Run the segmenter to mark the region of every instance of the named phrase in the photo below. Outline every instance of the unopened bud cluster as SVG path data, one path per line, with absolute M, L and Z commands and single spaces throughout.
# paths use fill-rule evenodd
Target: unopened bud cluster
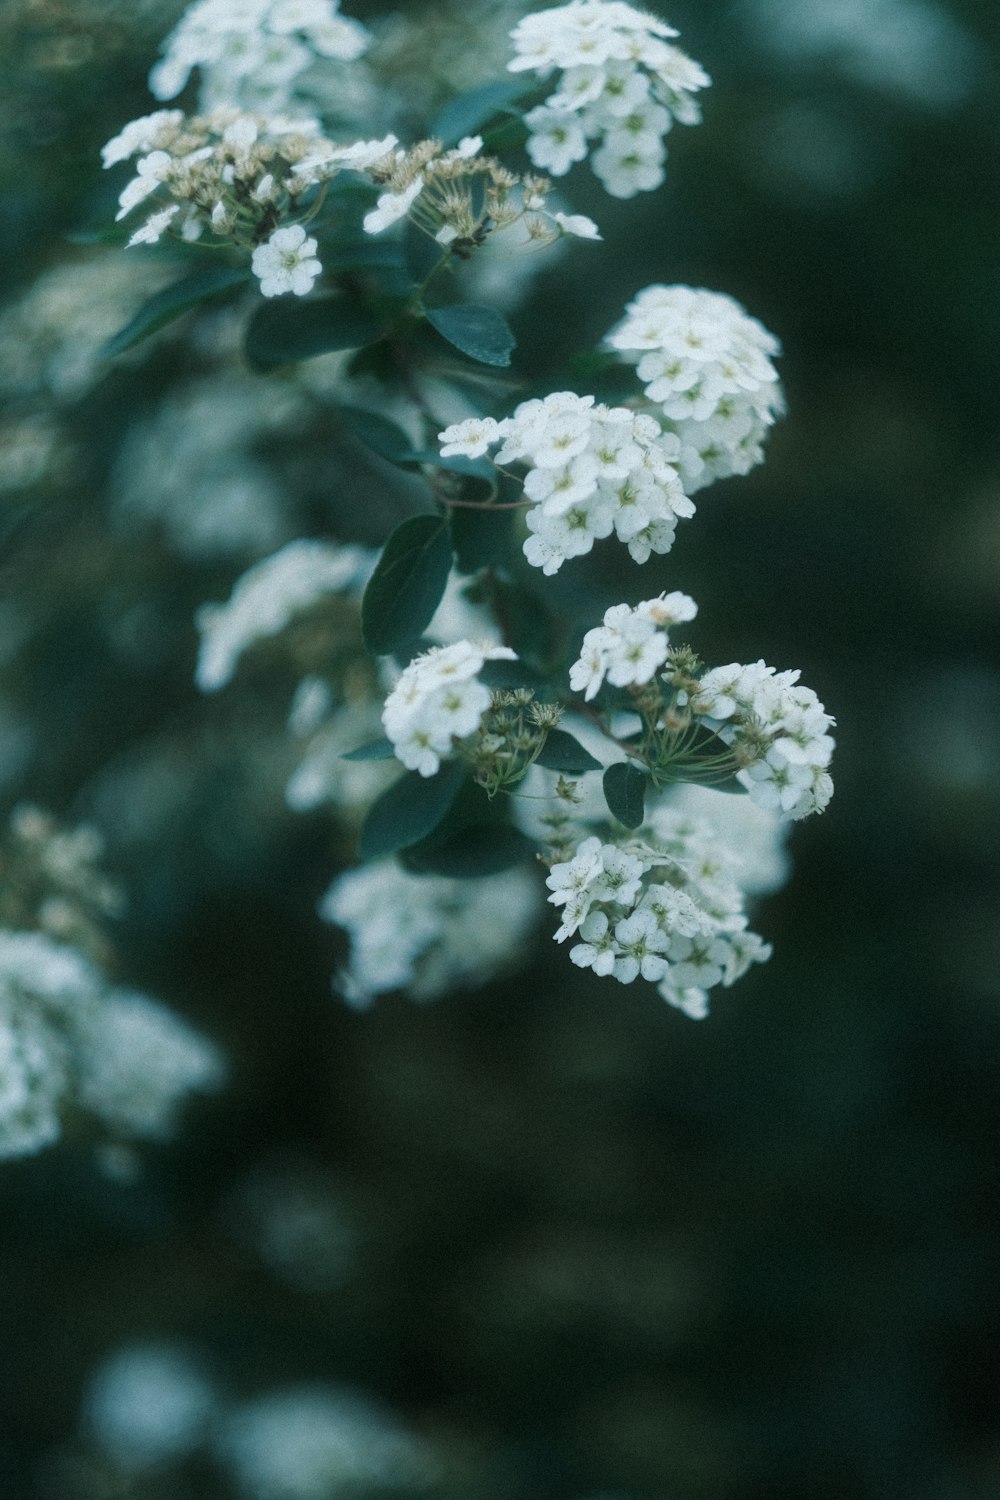
M 492 156 L 481 155 L 482 136 L 465 136 L 454 148 L 444 152 L 440 141 L 428 138 L 410 149 L 391 151 L 369 168 L 373 181 L 384 187 L 375 208 L 364 217 L 364 231 L 376 235 L 405 217 L 461 259 L 482 245 L 490 234 L 523 223 L 528 240 L 548 244 L 566 234 L 587 239 L 600 239 L 596 224 L 584 216 L 549 211 L 545 203 L 551 185 L 545 177 L 517 175 Z

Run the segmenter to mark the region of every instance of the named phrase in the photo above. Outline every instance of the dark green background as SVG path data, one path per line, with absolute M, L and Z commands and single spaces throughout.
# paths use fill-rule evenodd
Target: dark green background
M 798 667 L 839 721 L 832 808 L 793 835 L 794 879 L 756 921 L 777 951 L 697 1026 L 663 1007 L 652 990 L 591 980 L 544 941 L 528 974 L 423 1008 L 392 998 L 359 1017 L 328 996 L 336 939 L 312 914 L 339 854 L 323 817 L 244 820 L 252 734 L 277 735 L 289 683 L 265 674 L 238 710 L 199 700 L 191 684 L 194 605 L 225 594 L 234 570 L 183 568 L 163 550 L 110 539 L 103 513 L 107 467 L 122 427 L 173 378 L 168 350 L 138 384 L 114 371 L 76 416 L 85 476 L 71 491 L 10 504 L 0 519 L 3 587 L 42 601 L 42 625 L 8 678 L 44 730 L 38 759 L 18 790 L 71 819 L 90 814 L 100 768 L 159 739 L 198 759 L 192 799 L 170 842 L 139 862 L 111 852 L 134 897 L 118 936 L 126 978 L 172 1001 L 231 1049 L 234 1083 L 219 1101 L 194 1109 L 175 1148 L 150 1154 L 146 1178 L 131 1188 L 106 1183 L 82 1141 L 0 1171 L 0 1494 L 35 1497 L 39 1457 L 71 1438 L 85 1373 L 117 1342 L 143 1334 L 191 1336 L 248 1392 L 287 1378 L 351 1379 L 379 1393 L 415 1422 L 461 1431 L 470 1451 L 469 1500 L 570 1500 L 606 1492 L 633 1500 L 987 1500 L 1000 1493 L 997 1132 L 1000 1079 L 1000 916 L 996 884 L 1000 791 L 998 352 L 1000 348 L 1000 125 L 990 78 L 1000 59 L 1000 9 L 984 1 L 940 5 L 973 37 L 979 61 L 965 98 L 940 108 L 849 73 L 838 58 L 781 60 L 742 24 L 740 6 L 688 0 L 668 12 L 714 80 L 701 129 L 673 132 L 666 189 L 613 205 L 582 170 L 567 185 L 574 208 L 600 220 L 606 243 L 577 249 L 514 316 L 520 371 L 543 380 L 601 337 L 635 289 L 659 279 L 729 291 L 782 337 L 789 416 L 773 434 L 764 468 L 703 493 L 673 552 L 641 572 L 595 562 L 586 584 L 607 600 L 681 586 L 701 603 L 698 644 L 709 661 L 754 660 Z M 148 109 L 143 74 L 166 24 L 94 20 L 86 4 L 12 7 L 3 32 L 2 276 L 11 295 L 70 252 L 63 236 L 111 202 L 94 154 L 123 121 Z M 331 1170 L 361 1230 L 362 1251 L 344 1288 L 327 1296 L 283 1289 L 227 1234 L 219 1206 L 243 1171 L 277 1150 Z M 156 651 L 113 653 L 107 621 L 142 599 L 153 611 Z M 97 34 L 83 61 L 53 64 L 53 36 Z M 191 1471 L 171 1496 L 215 1496 L 219 1482 Z

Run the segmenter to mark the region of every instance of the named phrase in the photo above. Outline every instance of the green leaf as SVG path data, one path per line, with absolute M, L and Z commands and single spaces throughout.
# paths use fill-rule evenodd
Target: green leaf
M 216 266 L 184 278 L 163 289 L 144 304 L 128 324 L 106 342 L 101 350 L 102 356 L 111 357 L 129 349 L 203 302 L 220 297 L 248 283 L 249 275 L 246 269 L 227 266 Z
M 350 406 L 341 406 L 337 409 L 355 435 L 369 448 L 379 456 L 396 466 L 413 469 L 419 467 L 421 457 L 414 452 L 408 438 L 401 428 L 381 414 Z
M 341 755 L 341 759 L 360 762 L 389 760 L 395 757 L 395 748 L 387 738 L 382 737 Z
M 557 728 L 550 731 L 536 763 L 544 767 L 568 774 L 579 774 L 600 768 L 600 762 L 593 756 L 568 732 Z
M 647 780 L 646 774 L 631 762 L 620 762 L 608 767 L 603 776 L 603 786 L 606 802 L 614 817 L 630 829 L 640 828 L 644 818 L 644 802 Z
M 405 867 L 416 873 L 436 874 L 464 879 L 482 877 L 498 873 L 534 858 L 536 845 L 513 826 L 488 823 L 467 825 L 449 833 L 438 832 L 407 849 L 400 858 Z
M 269 300 L 259 307 L 250 320 L 245 339 L 245 355 L 252 368 L 263 373 L 284 364 L 315 357 L 331 351 L 360 348 L 380 338 L 380 330 L 371 317 L 354 303 L 342 297 L 327 297 L 310 300 L 295 298 L 278 298 Z
M 505 318 L 495 309 L 485 305 L 468 303 L 427 309 L 426 318 L 440 335 L 455 347 L 478 362 L 494 366 L 508 366 L 516 340 Z
M 444 145 L 451 146 L 467 135 L 476 133 L 502 109 L 536 87 L 535 80 L 502 79 L 492 82 L 457 96 L 441 107 L 431 123 L 428 135 L 442 141 Z
M 360 857 L 364 860 L 373 860 L 396 852 L 422 840 L 438 826 L 452 807 L 466 773 L 460 762 L 446 762 L 435 776 L 424 778 L 414 771 L 403 776 L 383 793 L 370 808 L 361 831 L 359 846 Z
M 362 603 L 362 629 L 366 645 L 375 655 L 385 655 L 405 647 L 419 636 L 432 617 L 443 595 L 452 563 L 452 548 L 446 520 L 439 515 L 419 515 L 402 523 L 391 535 L 365 591 Z

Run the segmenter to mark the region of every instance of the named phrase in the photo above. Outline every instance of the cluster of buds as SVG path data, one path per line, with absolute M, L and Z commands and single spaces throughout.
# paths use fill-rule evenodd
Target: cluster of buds
M 265 296 L 308 293 L 321 270 L 314 239 L 307 239 L 304 225 L 320 208 L 322 187 L 341 170 L 364 170 L 394 145 L 395 137 L 336 146 L 325 137 L 317 121 L 251 114 L 224 107 L 205 115 L 185 116 L 180 110 L 162 110 L 131 122 L 102 149 L 105 169 L 136 157 L 136 174 L 120 194 L 118 220 L 126 217 L 142 203 L 153 205 L 153 211 L 128 243 L 156 243 L 167 231 L 189 241 L 207 235 L 253 253 L 252 267 Z
M 90 958 L 104 964 L 111 950 L 104 934 L 104 922 L 121 914 L 124 903 L 123 892 L 99 869 L 105 846 L 98 829 L 85 825 L 70 829 L 61 827 L 48 812 L 26 803 L 14 809 L 6 836 L 0 845 L 0 927 L 38 929 L 57 941 L 74 944 Z
M 477 780 L 491 798 L 501 791 L 521 781 L 542 750 L 550 731 L 558 726 L 563 713 L 559 705 L 537 702 L 531 688 L 493 691 L 490 707 L 483 719 L 478 738 L 468 751 L 475 766 Z
M 534 175 L 519 176 L 493 157 L 481 154 L 481 136 L 464 137 L 457 146 L 445 152 L 439 140 L 427 139 L 406 150 L 388 150 L 381 159 L 367 166 L 368 175 L 382 190 L 375 208 L 364 218 L 364 231 L 376 235 L 406 217 L 455 256 L 466 258 L 492 234 L 522 223 L 528 239 L 545 245 L 566 234 L 589 239 L 600 238 L 597 228 L 587 217 L 548 211 L 547 198 L 551 185 L 547 178 Z

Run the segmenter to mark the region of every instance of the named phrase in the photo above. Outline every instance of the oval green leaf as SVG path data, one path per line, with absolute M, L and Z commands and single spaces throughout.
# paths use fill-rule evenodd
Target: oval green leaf
M 603 786 L 606 802 L 613 816 L 627 828 L 638 829 L 644 820 L 644 802 L 647 780 L 646 774 L 631 762 L 620 762 L 608 767 L 603 776 Z
M 363 860 L 374 860 L 396 852 L 420 841 L 433 832 L 451 809 L 464 778 L 464 768 L 459 762 L 447 762 L 434 777 L 424 778 L 414 771 L 403 776 L 383 793 L 370 808 L 361 831 L 358 853 Z
M 387 738 L 383 737 L 340 755 L 341 759 L 360 762 L 389 760 L 395 757 L 395 748 Z
M 402 864 L 415 873 L 437 874 L 462 879 L 480 878 L 499 873 L 534 858 L 536 850 L 534 843 L 518 830 L 508 825 L 484 823 L 468 825 L 449 833 L 439 832 L 407 849 L 402 856 Z
M 285 364 L 316 357 L 331 351 L 360 348 L 376 341 L 380 336 L 380 330 L 368 313 L 342 296 L 304 300 L 297 298 L 277 298 L 266 302 L 256 310 L 247 328 L 244 350 L 247 361 L 253 370 L 265 372 Z
M 573 775 L 577 775 L 600 768 L 600 762 L 592 755 L 571 735 L 565 731 L 557 728 L 550 731 L 538 757 L 536 763 L 546 768 Z
M 443 595 L 452 563 L 452 547 L 446 519 L 436 515 L 419 515 L 402 523 L 391 535 L 365 591 L 362 603 L 362 629 L 367 648 L 376 655 L 386 655 L 405 648 L 419 637 L 433 615 Z
M 248 283 L 249 275 L 246 269 L 227 266 L 217 266 L 186 277 L 165 288 L 146 302 L 129 322 L 106 342 L 101 351 L 103 357 L 111 357 L 126 351 L 205 301 L 218 298 Z
M 500 111 L 537 86 L 534 79 L 526 80 L 522 78 L 497 80 L 464 93 L 449 101 L 438 111 L 431 124 L 429 134 L 447 146 L 455 145 L 462 137 L 476 133 Z
M 516 340 L 505 318 L 495 309 L 488 306 L 470 303 L 427 309 L 426 318 L 442 337 L 459 350 L 478 362 L 495 366 L 508 366 Z

